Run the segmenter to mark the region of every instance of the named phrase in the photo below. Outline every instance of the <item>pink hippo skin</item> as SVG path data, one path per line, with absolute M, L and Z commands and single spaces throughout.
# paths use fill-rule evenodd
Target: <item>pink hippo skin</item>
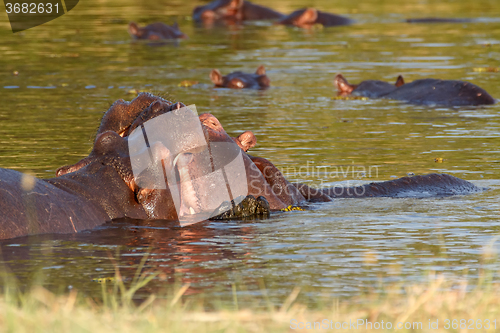
M 410 83 L 405 83 L 403 77 L 399 76 L 395 84 L 390 84 L 386 82 L 377 80 L 367 80 L 355 85 L 351 84 L 339 73 L 334 80 L 334 84 L 341 96 L 360 96 L 372 98 L 379 98 L 399 100 L 407 103 L 423 105 L 452 107 L 464 106 L 487 105 L 495 103 L 495 99 L 483 89 L 469 82 L 454 80 L 424 79 L 416 80 Z

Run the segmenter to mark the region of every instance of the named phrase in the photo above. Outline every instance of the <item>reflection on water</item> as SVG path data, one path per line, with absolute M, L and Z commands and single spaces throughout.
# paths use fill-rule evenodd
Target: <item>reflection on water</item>
M 120 98 L 132 100 L 135 90 L 152 92 L 172 100 L 197 105 L 200 112 L 212 112 L 232 136 L 251 129 L 259 140 L 252 154 L 269 158 L 291 178 L 314 185 L 385 180 L 411 173 L 447 172 L 492 189 L 483 193 L 454 198 L 338 200 L 303 212 L 279 213 L 264 221 L 199 224 L 185 228 L 159 223 L 124 221 L 110 223 L 97 230 L 76 235 L 49 235 L 4 241 L 1 248 L 5 264 L 24 285 L 39 279 L 56 291 L 73 287 L 89 294 L 100 293 L 100 286 L 90 280 L 113 275 L 116 264 L 130 280 L 145 253 L 151 252 L 145 267 L 161 272 L 150 287 L 153 291 L 169 282 L 192 283 L 192 292 L 232 300 L 230 284 L 237 282 L 249 289 L 239 294 L 254 294 L 263 280 L 272 298 L 288 295 L 295 285 L 303 286 L 304 298 L 319 295 L 349 296 L 390 281 L 416 281 L 431 269 L 457 279 L 465 275 L 477 278 L 480 268 L 498 269 L 497 264 L 484 261 L 483 250 L 499 231 L 500 165 L 500 105 L 472 108 L 430 108 L 380 100 L 336 100 L 332 80 L 336 73 L 343 73 L 352 83 L 371 78 L 392 81 L 401 73 L 407 82 L 426 77 L 468 80 L 484 88 L 494 97 L 500 98 L 500 73 L 473 70 L 482 67 L 497 67 L 500 49 L 500 9 L 496 0 L 423 2 L 365 1 L 358 3 L 315 1 L 314 6 L 354 18 L 358 23 L 352 26 L 308 31 L 262 23 L 238 27 L 205 29 L 194 25 L 188 18 L 194 4 L 172 1 L 170 7 L 158 2 L 106 1 L 84 1 L 63 18 L 13 36 L 6 28 L 0 34 L 2 75 L 0 79 L 1 167 L 33 173 L 42 178 L 52 177 L 59 166 L 73 163 L 89 153 L 99 120 L 111 103 Z M 130 42 L 126 26 L 131 19 L 142 24 L 163 20 L 170 24 L 176 21 L 189 38 L 174 46 L 151 47 L 144 43 Z M 213 88 L 208 75 L 214 67 L 225 73 L 235 70 L 252 71 L 263 63 L 273 86 L 265 91 L 238 91 Z M 406 24 L 404 18 L 417 16 L 482 17 L 479 23 L 439 24 Z M 272 1 L 273 7 L 286 13 L 303 6 L 302 0 Z M 200 82 L 190 87 L 179 86 L 183 80 Z M 364 169 L 374 172 L 346 172 Z
M 162 221 L 142 221 L 124 220 L 111 223 L 102 228 L 73 235 L 45 235 L 19 238 L 2 242 L 3 259 L 10 273 L 18 277 L 21 286 L 32 283 L 33 276 L 39 275 L 43 283 L 58 291 L 66 288 L 81 287 L 99 290 L 100 286 L 90 282 L 99 278 L 114 277 L 115 267 L 119 269 L 126 282 L 130 282 L 143 258 L 147 258 L 144 270 L 159 273 L 156 283 L 149 284 L 149 288 L 156 288 L 167 282 L 192 283 L 189 293 L 197 293 L 218 282 L 217 276 L 229 269 L 241 266 L 241 261 L 249 255 L 247 247 L 252 241 L 253 230 L 251 226 L 200 223 L 187 227 L 181 227 L 176 223 L 169 223 Z

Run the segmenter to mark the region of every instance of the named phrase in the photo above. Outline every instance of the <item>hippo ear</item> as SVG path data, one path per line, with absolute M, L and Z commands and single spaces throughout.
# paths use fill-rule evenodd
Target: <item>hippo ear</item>
M 130 22 L 128 28 L 129 33 L 133 36 L 138 36 L 139 34 L 139 29 L 138 25 L 134 22 Z
M 254 134 L 250 131 L 246 131 L 238 136 L 237 138 L 233 138 L 233 139 L 243 151 L 247 152 L 247 151 L 255 146 L 257 142 L 257 140 Z
M 210 78 L 211 80 L 215 85 L 220 86 L 223 84 L 223 78 L 221 74 L 218 69 L 213 69 L 210 74 Z
M 347 80 L 341 75 L 343 74 L 338 74 L 335 76 L 334 83 L 340 93 L 350 93 L 354 90 L 354 86 L 349 84 Z
M 308 8 L 304 10 L 304 11 L 301 15 L 294 20 L 294 25 L 299 26 L 305 26 L 310 25 L 315 23 L 318 17 L 318 13 L 316 9 L 314 8 Z
M 260 65 L 256 71 L 256 74 L 259 75 L 266 75 L 265 67 L 262 64 L 261 67 Z
M 405 84 L 405 82 L 402 75 L 399 75 L 396 81 L 395 86 L 398 87 L 399 87 Z

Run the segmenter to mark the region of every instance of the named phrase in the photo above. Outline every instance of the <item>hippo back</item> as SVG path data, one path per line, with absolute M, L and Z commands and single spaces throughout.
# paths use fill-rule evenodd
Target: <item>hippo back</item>
M 330 13 L 326 13 L 318 10 L 318 14 L 317 23 L 321 24 L 326 27 L 334 26 L 349 25 L 355 23 L 352 19 L 342 16 Z
M 454 80 L 441 80 L 429 78 L 414 81 L 410 83 L 405 84 L 382 97 L 386 98 L 400 100 L 413 104 L 451 106 L 482 105 L 494 104 L 495 100 L 483 89 L 469 82 Z
M 47 182 L 13 170 L 0 169 L 0 216 L 0 239 L 11 238 L 30 234 L 51 233 L 72 233 L 82 230 L 94 228 L 109 219 L 105 212 L 97 206 L 63 190 L 62 190 Z
M 372 98 L 380 98 L 396 90 L 398 88 L 394 84 L 390 84 L 390 83 L 378 80 L 365 80 L 358 85 L 352 92 L 352 95 L 365 97 Z

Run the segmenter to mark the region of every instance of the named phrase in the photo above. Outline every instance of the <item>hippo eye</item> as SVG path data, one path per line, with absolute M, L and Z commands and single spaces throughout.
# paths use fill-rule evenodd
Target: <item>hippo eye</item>
M 210 119 L 206 121 L 208 124 L 209 125 L 212 127 L 216 127 L 217 126 L 215 122 L 211 119 Z

